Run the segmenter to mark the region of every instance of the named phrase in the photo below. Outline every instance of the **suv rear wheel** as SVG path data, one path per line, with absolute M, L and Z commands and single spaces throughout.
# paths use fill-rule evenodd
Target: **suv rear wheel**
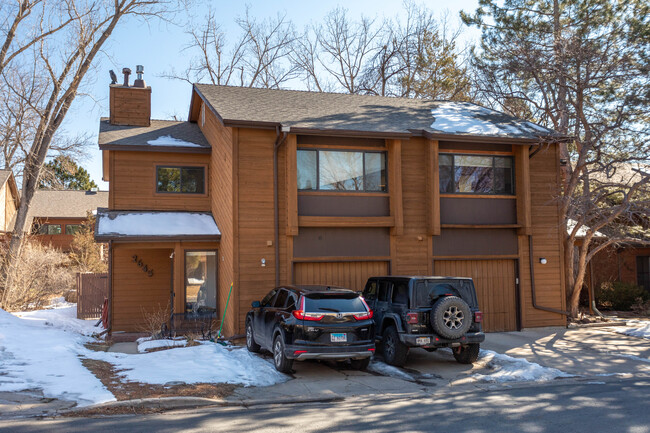
M 476 343 L 463 346 L 461 346 L 452 349 L 453 355 L 457 362 L 464 364 L 472 364 L 477 361 L 479 355 L 480 349 L 480 345 Z
M 284 352 L 284 344 L 283 339 L 281 334 L 277 334 L 275 338 L 273 344 L 273 350 L 272 350 L 275 368 L 279 371 L 283 373 L 290 373 L 292 368 L 293 361 L 287 358 Z
M 383 345 L 383 356 L 386 363 L 396 366 L 403 366 L 406 362 L 408 351 L 408 347 L 401 342 L 395 326 L 391 325 L 386 328 L 384 332 Z
M 470 327 L 472 321 L 471 312 L 468 304 L 460 298 L 455 296 L 447 296 L 437 300 L 433 305 L 430 319 L 432 327 L 437 334 L 445 338 L 452 339 L 457 339 L 466 334 Z

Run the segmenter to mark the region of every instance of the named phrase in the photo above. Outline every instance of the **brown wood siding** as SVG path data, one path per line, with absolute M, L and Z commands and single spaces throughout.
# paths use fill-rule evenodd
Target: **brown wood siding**
M 114 248 L 112 252 L 113 261 L 112 266 L 112 332 L 142 332 L 143 315 L 158 310 L 168 311 L 170 300 L 171 269 L 170 256 L 172 249 L 140 249 Z M 153 269 L 153 276 L 149 277 L 132 259 L 132 255 L 137 255 L 149 268 Z
M 34 220 L 33 224 L 57 224 L 61 225 L 61 230 L 62 234 L 56 235 L 46 235 L 36 234 L 31 237 L 44 246 L 50 246 L 66 252 L 70 251 L 72 242 L 75 236 L 65 234 L 65 226 L 71 224 L 80 225 L 86 222 L 86 218 L 40 218 Z M 29 232 L 33 228 L 28 228 Z
M 483 329 L 487 332 L 513 331 L 517 329 L 516 305 L 515 260 L 435 260 L 434 265 L 434 271 L 436 275 L 447 276 L 461 276 L 473 278 L 479 302 L 479 307 L 484 313 L 484 320 Z
M 356 291 L 360 291 L 364 289 L 367 279 L 372 276 L 388 275 L 388 261 L 372 261 L 356 262 L 352 261 L 350 262 L 338 262 L 298 263 L 294 263 L 294 283 L 297 285 L 308 285 L 312 284 L 321 285 L 335 285 L 351 289 Z
M 110 123 L 116 125 L 150 126 L 151 104 L 151 88 L 122 87 L 118 85 L 110 85 Z
M 109 202 L 112 209 L 117 210 L 172 210 L 195 211 L 210 211 L 210 197 L 211 187 L 208 181 L 206 194 L 182 194 L 156 193 L 156 165 L 182 166 L 189 165 L 206 166 L 206 177 L 210 179 L 210 171 L 209 167 L 210 155 L 155 152 L 111 151 L 111 183 L 109 193 Z
M 210 201 L 209 207 L 221 233 L 218 266 L 218 305 L 225 307 L 230 286 L 234 285 L 233 292 L 224 321 L 224 335 L 230 336 L 239 332 L 237 328 L 239 309 L 237 300 L 242 290 L 237 279 L 237 272 L 235 267 L 236 253 L 236 215 L 234 202 L 236 194 L 236 190 L 233 181 L 235 174 L 234 162 L 236 157 L 237 135 L 237 130 L 224 127 L 210 110 L 205 110 L 205 123 L 198 122 L 199 126 L 212 148 L 210 159 L 209 181 Z M 219 317 L 224 314 L 220 310 Z
M 238 305 L 239 309 L 238 332 L 243 332 L 245 315 L 254 300 L 261 300 L 265 294 L 275 286 L 274 209 L 273 178 L 273 147 L 276 136 L 274 131 L 247 129 L 240 129 L 238 138 L 237 187 L 239 200 L 237 205 L 238 259 L 239 284 L 240 288 Z M 286 258 L 286 207 L 285 146 L 281 146 L 278 157 L 279 203 L 280 233 L 280 258 Z M 286 266 L 280 266 L 280 283 L 286 283 Z M 265 260 L 264 266 L 261 259 Z
M 427 233 L 427 225 L 429 217 L 427 213 L 427 193 L 428 189 L 425 182 L 427 169 L 426 165 L 430 158 L 429 142 L 421 138 L 415 138 L 405 142 L 401 147 L 401 155 L 403 226 L 403 234 L 399 236 L 392 236 L 392 242 L 393 246 L 391 271 L 392 275 L 426 275 L 430 273 L 430 251 Z
M 563 258 L 561 240 L 559 211 L 557 198 L 559 193 L 559 161 L 556 145 L 550 145 L 530 159 L 531 219 L 531 231 L 533 238 L 533 257 L 537 305 L 566 310 Z M 557 326 L 567 325 L 565 317 L 559 314 L 544 311 L 533 308 L 531 290 L 528 240 L 528 236 L 519 236 L 520 265 L 520 285 L 522 304 L 522 327 Z M 543 265 L 538 260 L 543 257 L 547 259 L 547 264 Z

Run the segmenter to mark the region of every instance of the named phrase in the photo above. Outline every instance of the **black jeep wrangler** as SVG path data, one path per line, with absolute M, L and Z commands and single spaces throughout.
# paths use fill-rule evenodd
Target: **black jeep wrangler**
M 417 347 L 432 351 L 442 347 L 451 347 L 456 360 L 460 363 L 471 364 L 477 360 L 479 353 L 479 345 L 486 339 L 481 327 L 482 315 L 479 309 L 475 287 L 471 278 L 420 276 L 388 276 L 370 278 L 365 287 L 363 296 L 374 313 L 376 339 L 381 343 L 384 360 L 391 365 L 401 366 L 405 364 L 409 348 Z

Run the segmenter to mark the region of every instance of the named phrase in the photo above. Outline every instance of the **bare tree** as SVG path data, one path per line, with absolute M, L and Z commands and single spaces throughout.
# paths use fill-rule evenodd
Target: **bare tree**
M 198 53 L 192 60 L 189 68 L 180 74 L 174 70 L 164 76 L 170 78 L 181 79 L 190 83 L 207 80 L 216 85 L 236 85 L 250 87 L 258 87 L 277 88 L 296 75 L 296 67 L 290 60 L 292 45 L 296 38 L 293 24 L 286 19 L 286 15 L 279 15 L 275 18 L 259 21 L 252 17 L 247 9 L 245 16 L 236 20 L 242 32 L 229 49 L 227 36 L 217 21 L 217 16 L 210 10 L 203 25 L 192 27 L 188 33 L 191 39 L 185 50 L 192 50 Z
M 25 20 L 18 20 L 18 24 L 13 24 L 4 32 L 5 38 L 2 46 L 7 47 L 6 52 L 16 53 L 29 43 L 28 47 L 12 58 L 10 66 L 20 73 L 31 76 L 46 83 L 43 97 L 35 104 L 12 85 L 11 81 L 5 80 L 14 94 L 22 97 L 38 115 L 38 122 L 32 133 L 33 138 L 24 162 L 21 203 L 18 210 L 8 251 L 2 266 L 2 275 L 7 275 L 7 270 L 19 254 L 25 229 L 27 213 L 37 186 L 43 164 L 51 148 L 52 143 L 78 92 L 81 84 L 103 46 L 119 23 L 128 16 L 149 17 L 158 16 L 169 8 L 171 2 L 160 0 L 67 0 L 63 2 L 29 2 L 42 4 L 44 20 L 64 10 L 69 21 L 56 32 L 42 31 L 26 43 L 13 48 L 22 39 L 21 35 L 30 34 L 33 30 L 29 27 L 21 28 Z M 17 2 L 18 12 L 14 15 L 20 17 L 26 2 Z M 4 74 L 6 77 L 8 56 L 4 60 Z M 22 55 L 34 62 L 20 62 Z
M 649 5 L 641 0 L 590 0 L 583 2 L 564 0 L 536 1 L 508 0 L 502 5 L 486 0 L 474 16 L 463 16 L 466 23 L 480 26 L 483 32 L 482 51 L 474 58 L 478 81 L 484 101 L 552 127 L 567 137 L 560 145 L 563 168 L 562 191 L 558 192 L 565 229 L 564 246 L 568 295 L 571 314 L 576 317 L 588 261 L 599 251 L 609 245 L 648 239 L 649 190 L 648 160 L 650 153 L 650 84 L 648 51 Z M 606 232 L 609 240 L 602 242 L 595 238 L 598 231 Z M 574 246 L 579 232 L 586 233 L 577 251 Z M 611 177 L 618 170 L 628 171 L 628 177 Z

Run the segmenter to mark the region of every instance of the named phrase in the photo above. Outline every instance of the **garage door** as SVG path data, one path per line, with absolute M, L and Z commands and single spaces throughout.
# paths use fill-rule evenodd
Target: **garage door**
M 294 284 L 299 285 L 303 284 L 334 285 L 349 288 L 356 291 L 360 291 L 364 289 L 367 279 L 372 276 L 380 276 L 388 274 L 388 262 L 384 261 L 379 262 L 369 261 L 364 262 L 300 262 L 294 264 Z
M 484 315 L 484 331 L 489 332 L 512 331 L 517 329 L 516 281 L 515 266 L 515 260 L 439 260 L 434 262 L 434 275 L 449 276 L 472 277 L 476 288 L 479 301 L 479 306 Z

